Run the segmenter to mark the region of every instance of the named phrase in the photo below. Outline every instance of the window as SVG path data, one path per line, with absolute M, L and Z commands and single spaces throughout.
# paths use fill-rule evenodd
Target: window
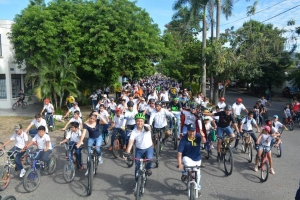
M 0 57 L 2 57 L 2 46 L 1 37 L 1 33 L 0 35 Z
M 12 90 L 12 97 L 14 98 L 18 97 L 21 87 L 21 75 L 19 74 L 11 74 L 11 78 Z
M 7 98 L 6 85 L 6 81 L 5 74 L 0 74 L 0 99 L 5 99 Z

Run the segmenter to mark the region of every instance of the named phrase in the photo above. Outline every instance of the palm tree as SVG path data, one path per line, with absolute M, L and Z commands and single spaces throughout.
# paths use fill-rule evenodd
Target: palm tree
M 209 0 L 177 0 L 173 6 L 174 11 L 175 10 L 178 10 L 184 6 L 184 5 L 188 4 L 190 9 L 190 15 L 188 15 L 190 19 L 187 21 L 193 21 L 195 22 L 200 13 L 204 12 L 203 13 L 203 18 L 202 22 L 203 26 L 202 31 L 202 92 L 206 97 L 206 61 L 205 57 L 204 50 L 206 47 L 206 23 L 207 25 L 206 18 L 206 6 Z

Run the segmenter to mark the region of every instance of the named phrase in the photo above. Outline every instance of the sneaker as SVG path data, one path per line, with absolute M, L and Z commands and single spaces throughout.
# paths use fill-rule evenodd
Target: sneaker
M 273 168 L 270 168 L 270 174 L 276 175 L 275 174 L 275 172 Z
M 22 169 L 20 173 L 20 178 L 21 178 L 25 175 L 26 171 L 25 169 Z
M 150 169 L 146 171 L 146 175 L 149 176 L 153 175 L 152 174 L 152 171 Z
M 256 172 L 258 171 L 258 166 L 256 164 L 253 170 Z
M 99 155 L 98 164 L 102 164 L 103 163 L 102 156 L 100 156 Z
M 54 127 L 52 126 L 51 124 L 50 128 Z
M 85 174 L 85 176 L 88 176 L 88 168 Z

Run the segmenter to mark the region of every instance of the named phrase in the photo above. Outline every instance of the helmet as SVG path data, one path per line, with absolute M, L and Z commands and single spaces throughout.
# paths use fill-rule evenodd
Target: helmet
M 110 98 L 111 101 L 114 101 L 114 98 Z
M 172 100 L 177 101 L 180 99 L 177 97 L 176 97 Z
M 277 118 L 278 120 L 278 115 L 274 115 L 273 118 Z
M 149 102 L 151 103 L 155 102 L 155 99 L 150 99 Z
M 225 101 L 225 99 L 226 98 L 222 97 L 221 96 L 220 101 Z
M 162 105 L 161 101 L 157 101 L 156 103 L 155 101 L 155 105 L 160 105 L 161 106 Z
M 231 105 L 226 105 L 225 110 L 232 110 L 232 109 Z
M 44 102 L 45 103 L 49 103 L 51 101 L 49 99 L 45 99 Z
M 241 98 L 237 98 L 237 102 L 241 103 L 242 101 L 242 99 Z
M 145 120 L 145 115 L 143 113 L 139 113 L 135 115 L 135 121 L 137 119 L 141 119 Z
M 128 101 L 127 103 L 127 107 L 133 107 L 134 106 L 134 102 L 132 101 Z
M 191 104 L 190 107 L 190 109 L 196 109 L 197 107 L 197 105 L 195 104 Z
M 264 130 L 268 130 L 266 131 L 270 132 L 270 127 L 269 126 L 265 126 L 261 129 Z

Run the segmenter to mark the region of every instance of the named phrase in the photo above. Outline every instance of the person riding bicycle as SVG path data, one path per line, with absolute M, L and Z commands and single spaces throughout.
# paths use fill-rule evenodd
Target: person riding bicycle
M 271 134 L 273 138 L 271 144 L 271 148 L 272 148 L 274 144 L 274 147 L 278 147 L 278 146 L 281 142 L 280 134 L 281 135 L 275 128 L 275 127 L 272 126 L 272 121 L 270 120 L 266 120 L 265 122 L 267 126 L 269 126 L 271 130 Z
M 270 133 L 270 131 L 271 131 L 269 126 L 265 126 L 262 128 L 262 132 L 260 135 L 257 140 L 256 145 L 258 145 L 258 149 L 257 153 L 256 158 L 254 169 L 255 172 L 259 171 L 258 170 L 258 165 L 259 159 L 261 156 L 264 149 L 268 152 L 267 154 L 268 160 L 269 158 L 270 168 L 270 172 L 271 174 L 275 174 L 273 167 L 273 165 L 271 161 L 271 150 L 270 152 L 272 137 Z
M 177 160 L 179 169 L 184 171 L 184 166 L 201 166 L 201 154 L 200 149 L 201 143 L 206 143 L 206 139 L 204 133 L 200 132 L 202 134 L 196 134 L 196 126 L 190 124 L 187 128 L 188 133 L 185 136 L 184 135 L 180 141 L 178 148 Z M 196 171 L 197 175 L 197 179 L 196 181 L 198 186 L 198 190 L 201 190 L 200 179 L 201 181 L 200 168 L 195 168 L 194 170 Z M 187 179 L 187 175 L 185 171 L 182 172 L 181 180 L 184 181 Z
M 74 115 L 74 113 L 76 110 L 79 111 L 79 117 L 82 118 L 82 115 L 79 107 L 77 102 L 74 102 L 73 105 L 63 117 L 62 119 L 67 118 L 65 117 L 69 115 L 69 113 L 73 113 L 71 114 Z
M 196 113 L 197 115 L 197 105 L 195 104 L 191 104 L 189 110 L 182 110 L 182 112 L 180 113 L 182 113 L 181 117 L 182 119 L 181 128 L 183 135 L 187 134 L 187 129 L 191 123 L 195 128 L 196 126 L 196 122 L 197 118 Z
M 297 117 L 299 120 L 300 116 L 300 112 L 299 114 L 300 107 L 300 103 L 298 102 L 296 96 L 293 100 L 292 104 L 290 105 L 292 105 L 291 109 L 292 107 L 293 120 L 295 121 Z
M 107 124 L 108 123 L 105 118 L 103 118 L 100 114 L 96 112 L 92 112 L 89 116 L 89 117 L 88 121 L 85 122 L 83 128 L 84 128 L 81 136 L 79 141 L 77 143 L 76 147 L 79 149 L 84 139 L 87 132 L 88 132 L 89 136 L 88 137 L 88 145 L 87 149 L 89 158 L 91 155 L 91 149 L 94 145 L 95 143 L 95 150 L 99 158 L 98 159 L 99 164 L 102 164 L 103 162 L 101 155 L 101 151 L 100 147 L 102 144 L 103 139 L 102 136 L 101 132 L 100 121 Z M 87 171 L 85 175 L 88 175 L 88 169 Z M 99 119 L 96 118 L 100 117 L 99 118 Z
M 105 136 L 109 135 L 108 134 L 109 123 L 109 119 L 110 115 L 109 114 L 105 108 L 105 106 L 106 105 L 102 104 L 99 106 L 99 110 L 98 112 L 102 117 L 103 118 L 106 120 L 104 121 L 100 119 L 100 123 L 101 129 Z M 99 117 L 98 118 L 99 120 Z
M 49 99 L 45 99 L 44 102 L 44 106 L 40 114 L 42 115 L 42 114 L 46 109 L 47 114 L 46 115 L 46 119 L 50 118 L 49 119 L 49 125 L 51 129 L 53 126 L 53 116 L 55 111 L 54 110 L 54 106 L 51 104 Z
M 217 126 L 217 134 L 218 138 L 217 149 L 218 154 L 217 158 L 217 162 L 221 160 L 221 147 L 223 134 L 225 133 L 230 137 L 231 141 L 234 139 L 235 135 L 232 130 L 230 124 L 231 126 L 231 122 L 234 126 L 235 130 L 239 130 L 237 125 L 236 120 L 232 113 L 232 108 L 229 104 L 225 107 L 225 111 L 221 111 L 217 113 L 211 114 L 213 113 L 203 113 L 203 115 L 214 116 L 219 116 L 219 120 Z
M 146 118 L 146 122 L 144 123 L 149 123 L 150 118 L 151 114 L 155 109 L 155 99 L 150 99 L 149 101 L 149 105 L 147 105 L 146 109 L 145 109 L 143 114 L 144 114 Z
M 241 111 L 244 110 L 247 114 L 248 112 L 248 111 L 244 105 L 242 104 L 242 100 L 241 98 L 237 98 L 236 102 L 232 105 L 232 109 L 234 116 L 237 120 L 238 125 L 240 125 L 242 119 L 241 118 Z M 235 130 L 238 131 L 238 130 L 239 129 Z
M 278 115 L 274 115 L 273 118 L 272 125 L 275 129 L 277 132 L 279 128 L 285 128 L 283 129 L 288 130 L 287 127 L 280 122 L 278 120 Z
M 110 98 L 110 103 L 108 104 L 108 108 L 109 108 L 111 113 L 114 115 L 115 115 L 115 110 L 116 112 L 117 106 L 115 102 L 114 103 L 114 98 Z
M 220 109 L 220 111 L 223 111 L 226 106 L 225 99 L 224 97 L 221 97 L 220 100 L 217 105 Z
M 145 123 L 145 116 L 143 113 L 139 113 L 135 116 L 136 126 L 131 133 L 128 145 L 126 151 L 127 154 L 129 154 L 133 146 L 134 142 L 135 142 L 136 149 L 134 157 L 135 155 L 136 160 L 135 165 L 136 163 L 135 170 L 135 180 L 137 180 L 137 172 L 140 165 L 140 163 L 139 159 L 143 157 L 144 154 L 146 159 L 148 159 L 152 160 L 153 158 L 154 151 L 153 146 L 151 129 L 150 125 L 146 124 Z M 152 161 L 149 161 L 146 165 L 146 174 L 149 176 L 153 175 L 152 174 Z
M 137 105 L 138 111 L 140 113 L 144 113 L 144 112 L 146 109 L 148 105 L 145 101 L 145 98 L 142 97 Z
M 95 110 L 97 103 L 98 96 L 96 92 L 93 92 L 93 95 L 92 93 L 88 99 L 91 99 L 91 107 L 92 105 L 91 109 L 94 110 Z
M 169 92 L 172 98 L 176 98 L 178 93 L 178 91 L 176 87 L 175 88 L 175 84 L 173 84 L 171 88 L 170 87 Z
M 181 102 L 182 108 L 186 108 L 188 106 L 189 102 L 189 100 L 186 93 L 182 94 L 179 94 L 179 98 L 178 96 L 179 100 L 180 104 Z
M 8 151 L 8 155 L 11 156 L 11 153 L 15 151 L 15 150 L 19 151 L 23 149 L 28 143 L 28 137 L 27 133 L 22 130 L 22 126 L 23 125 L 19 124 L 14 127 L 14 134 L 11 136 L 9 140 L 5 142 L 1 147 L 0 145 L 0 150 L 2 149 L 12 141 L 16 140 L 15 141 L 15 145 Z M 20 171 L 20 175 L 18 175 L 22 178 L 25 175 L 26 171 L 23 166 L 21 161 L 21 157 L 24 155 L 25 151 L 21 152 L 17 152 L 16 155 L 14 155 L 10 158 L 15 160 L 16 167 L 15 168 L 15 172 Z
M 257 131 L 257 132 L 261 132 L 260 131 L 255 119 L 253 117 L 254 113 L 251 111 L 249 111 L 247 116 L 242 119 L 241 123 L 239 128 L 241 136 L 245 132 L 249 132 L 255 144 L 257 140 L 257 138 L 254 132 L 253 131 L 253 127 L 254 125 Z M 237 149 L 239 143 L 240 137 L 236 138 L 235 147 L 234 145 L 234 150 L 238 150 Z
M 266 106 L 266 104 L 270 106 L 272 105 L 265 99 L 264 95 L 262 95 L 261 99 L 258 100 L 260 101 L 262 105 Z
M 132 131 L 134 128 L 136 123 L 135 122 L 135 117 L 138 112 L 136 111 L 138 110 L 134 110 L 134 102 L 130 101 L 127 104 L 128 109 L 125 112 L 124 116 L 124 120 L 122 126 L 124 129 Z
M 67 105 L 68 109 L 72 108 L 74 103 L 75 103 L 75 99 L 70 93 L 66 99 L 66 103 L 65 104 Z
M 181 102 L 179 102 L 179 98 L 177 97 L 173 98 L 173 101 L 171 101 L 168 107 L 168 110 L 172 112 L 174 115 L 176 119 L 177 125 L 177 127 L 178 131 L 177 129 L 178 136 L 178 138 L 180 133 L 181 133 L 180 129 L 181 125 L 180 121 L 181 123 L 180 115 L 181 117 L 182 107 Z M 173 122 L 171 119 L 170 123 L 170 127 L 173 127 Z
M 149 125 L 153 125 L 151 124 L 154 123 L 153 126 L 154 130 L 153 131 L 154 136 L 156 136 L 152 139 L 156 139 L 154 138 L 157 137 L 158 132 L 158 129 L 162 129 L 165 133 L 165 137 L 163 138 L 163 134 L 161 137 L 164 139 L 162 139 L 162 143 L 165 144 L 166 139 L 169 137 L 170 133 L 170 131 L 168 130 L 166 130 L 167 124 L 167 117 L 168 117 L 176 122 L 176 119 L 173 113 L 170 112 L 166 109 L 162 108 L 162 104 L 160 101 L 156 101 L 158 102 L 155 102 L 155 109 L 151 114 L 149 122 Z
M 20 105 L 22 104 L 25 99 L 25 94 L 21 88 L 19 93 L 19 95 L 18 93 L 19 99 L 17 100 L 17 104 Z
M 124 115 L 122 113 L 121 109 L 116 109 L 116 114 L 113 119 L 111 123 L 111 126 L 107 129 L 110 130 L 114 129 L 114 131 L 111 138 L 111 144 L 109 148 L 110 152 L 113 148 L 113 143 L 115 139 L 117 131 L 118 132 L 119 132 L 124 143 L 123 149 L 126 149 L 126 145 L 125 144 L 126 138 L 125 127 L 123 126 L 124 122 Z
M 50 158 L 49 157 L 52 152 L 53 146 L 52 148 L 50 136 L 47 133 L 46 135 L 46 130 L 47 130 L 45 126 L 42 125 L 38 127 L 37 132 L 37 133 L 28 144 L 24 146 L 23 150 L 25 150 L 29 147 L 34 144 L 37 145 L 37 151 L 39 151 L 39 152 L 34 159 L 44 161 L 46 166 L 50 166 L 49 165 Z
M 80 112 L 76 110 L 74 113 L 74 115 L 67 123 L 64 127 L 64 128 L 61 129 L 62 131 L 66 130 L 70 123 L 75 122 L 79 123 L 79 129 L 83 128 L 82 127 L 82 120 L 79 116 L 79 114 Z
M 283 121 L 286 125 L 292 118 L 292 112 L 290 108 L 290 104 L 288 103 L 286 103 L 286 105 L 283 111 L 284 111 L 283 114 Z
M 35 115 L 35 119 L 29 124 L 25 131 L 27 134 L 28 130 L 30 135 L 33 139 L 38 132 L 38 128 L 41 126 L 44 126 L 45 127 L 45 131 L 48 135 L 48 129 L 46 120 L 42 118 L 42 115 L 40 113 Z M 34 124 L 36 128 L 37 129 L 31 129 L 30 131 L 30 129 Z
M 77 148 L 77 146 L 76 146 L 80 139 L 81 135 L 80 124 L 77 122 L 71 122 L 70 127 L 70 131 L 67 132 L 66 138 L 62 141 L 61 140 L 60 145 L 69 141 L 68 145 L 70 146 L 67 148 L 71 148 L 70 151 L 70 155 L 67 156 L 73 155 L 73 151 L 75 150 L 77 165 L 80 170 L 83 170 L 82 158 L 82 154 L 81 153 L 82 147 Z M 81 145 L 84 143 L 80 144 Z

